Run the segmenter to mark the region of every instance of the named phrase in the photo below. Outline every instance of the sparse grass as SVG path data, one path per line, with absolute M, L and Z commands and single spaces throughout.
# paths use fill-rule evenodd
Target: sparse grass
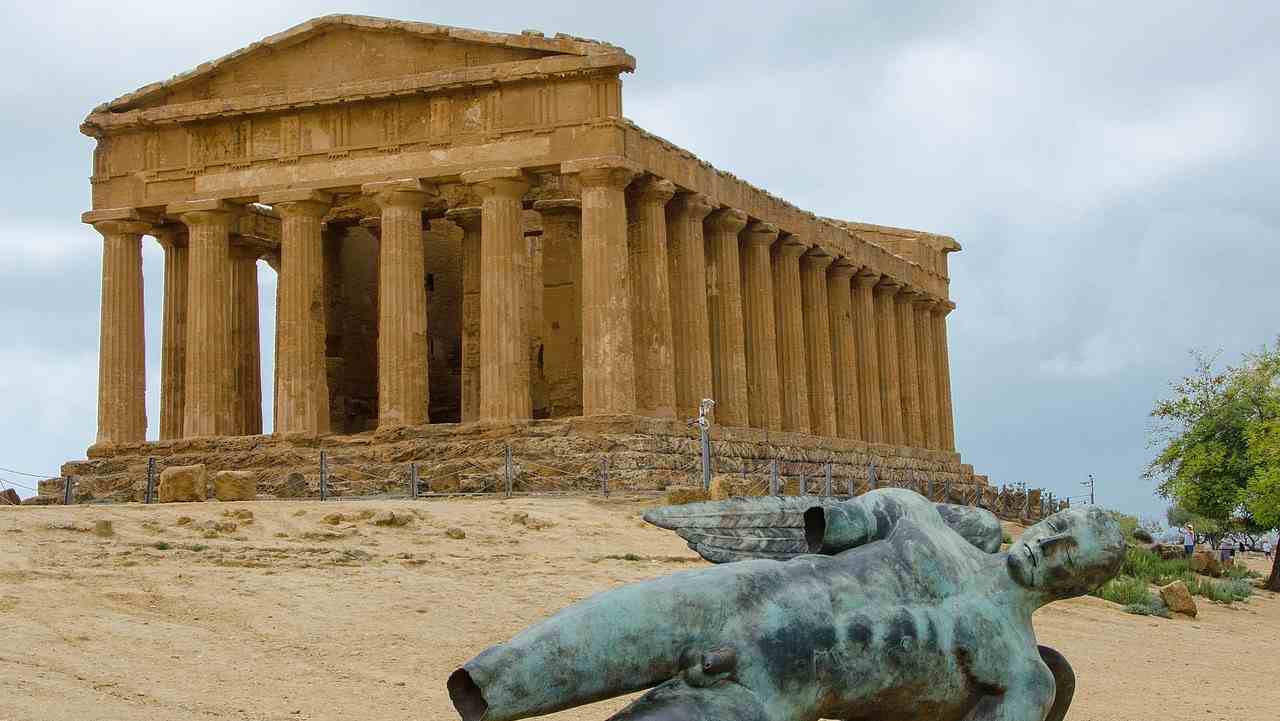
M 1007 531 L 1002 531 L 1002 544 L 1009 545 L 1013 544 L 1013 539 L 1010 533 L 1006 530 Z
M 1254 579 L 1261 578 L 1262 574 L 1252 570 L 1242 563 L 1238 563 L 1226 569 L 1224 573 L 1225 577 L 1232 580 L 1239 579 Z
M 1135 603 L 1126 605 L 1123 610 L 1128 613 L 1145 616 L 1156 616 L 1164 618 L 1171 618 L 1171 614 L 1168 608 L 1158 599 L 1153 594 L 1150 603 Z
M 1154 585 L 1164 585 L 1191 573 L 1190 565 L 1188 559 L 1162 559 L 1155 553 L 1145 548 L 1130 546 L 1123 566 L 1121 570 L 1121 574 L 1144 580 Z
M 1149 606 L 1155 604 L 1155 597 L 1150 591 L 1147 581 L 1127 575 L 1120 575 L 1106 583 L 1094 592 L 1093 595 L 1126 607 L 1133 605 Z
M 165 542 L 158 542 L 153 545 L 155 549 L 163 551 L 169 550 L 173 547 L 169 543 Z

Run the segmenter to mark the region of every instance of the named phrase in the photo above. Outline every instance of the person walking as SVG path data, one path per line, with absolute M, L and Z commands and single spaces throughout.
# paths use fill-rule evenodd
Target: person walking
M 1183 529 L 1183 542 L 1185 555 L 1189 558 L 1193 555 L 1195 547 L 1195 535 L 1193 526 L 1189 524 Z
M 1272 559 L 1272 545 L 1270 540 L 1264 539 L 1262 543 L 1262 549 L 1264 553 L 1264 557 L 1267 559 Z

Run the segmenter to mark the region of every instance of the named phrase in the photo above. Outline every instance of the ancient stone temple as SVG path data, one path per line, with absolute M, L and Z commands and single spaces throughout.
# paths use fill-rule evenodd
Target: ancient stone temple
M 261 470 L 264 488 L 289 468 L 311 474 L 308 449 L 326 448 L 364 469 L 416 460 L 440 464 L 475 451 L 478 439 L 501 439 L 553 457 L 590 466 L 601 448 L 624 448 L 634 469 L 673 469 L 697 453 L 697 433 L 686 425 L 703 398 L 715 399 L 713 434 L 745 458 L 791 453 L 814 460 L 821 454 L 854 470 L 874 458 L 887 473 L 919 468 L 963 481 L 974 477 L 955 452 L 946 323 L 950 311 L 946 255 L 960 246 L 947 236 L 816 216 L 706 163 L 624 119 L 621 75 L 635 70 L 635 60 L 618 46 L 561 35 L 505 34 L 346 15 L 318 18 L 93 109 L 80 129 L 93 138 L 92 209 L 83 216 L 104 238 L 98 433 L 87 460 L 66 464 L 88 494 L 135 498 L 147 457 Z M 159 438 L 145 438 L 142 243 L 156 241 L 165 251 Z M 260 383 L 258 261 L 277 271 L 275 383 Z M 273 400 L 274 428 L 265 437 L 261 409 L 265 393 Z

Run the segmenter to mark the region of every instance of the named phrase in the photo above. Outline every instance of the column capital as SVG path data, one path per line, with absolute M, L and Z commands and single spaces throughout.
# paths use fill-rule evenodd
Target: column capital
M 676 212 L 687 214 L 691 220 L 698 221 L 705 219 L 715 206 L 707 196 L 694 192 L 677 192 L 668 207 Z
M 836 259 L 820 247 L 814 247 L 807 250 L 801 257 L 802 267 L 824 272 L 831 267 Z
M 166 250 L 176 247 L 186 247 L 188 243 L 188 230 L 182 223 L 164 223 L 151 226 L 148 234 L 152 235 L 159 243 Z
M 779 237 L 779 228 L 775 225 L 764 221 L 754 220 L 747 224 L 742 232 L 746 243 L 752 245 L 761 245 L 770 246 Z
M 882 275 L 878 272 L 868 267 L 863 267 L 856 272 L 853 277 L 854 283 L 859 287 L 868 287 L 873 286 L 880 281 Z
M 471 186 L 481 198 L 493 196 L 517 199 L 522 197 L 528 190 L 530 186 L 529 179 L 520 167 L 505 166 L 501 167 L 478 169 L 463 172 L 460 176 L 462 182 Z
M 264 193 L 259 196 L 259 202 L 269 205 L 283 216 L 296 215 L 311 217 L 321 217 L 329 211 L 333 203 L 333 196 L 329 193 L 311 189 L 289 189 Z
M 123 235 L 133 235 L 138 236 L 151 233 L 153 225 L 147 222 L 123 220 L 101 220 L 91 224 L 102 236 Z
M 641 165 L 621 156 L 600 156 L 566 161 L 561 164 L 561 175 L 578 175 L 581 183 L 587 187 L 601 187 L 624 188 L 634 177 L 642 172 Z
M 671 181 L 651 175 L 646 175 L 636 180 L 628 189 L 629 193 L 634 199 L 664 205 L 673 198 L 676 192 L 676 186 Z
M 541 214 L 580 214 L 581 210 L 581 200 L 574 198 L 564 198 L 560 199 L 544 199 L 535 201 L 531 208 Z
M 775 248 L 776 252 L 783 257 L 791 257 L 798 258 L 809 250 L 809 245 L 803 242 L 799 237 L 789 233 L 782 232 L 779 235 Z
M 903 285 L 901 290 L 897 295 L 898 302 L 911 304 L 915 304 L 932 300 L 927 294 L 914 287 Z
M 955 310 L 956 304 L 949 300 L 943 300 L 933 299 L 933 304 L 929 307 L 929 311 L 935 315 L 939 315 L 945 317 Z
M 192 216 L 198 214 L 237 214 L 243 211 L 243 205 L 220 199 L 205 199 L 172 203 L 166 206 L 165 213 L 171 216 L 183 217 L 185 223 L 186 216 Z
M 834 278 L 841 279 L 851 279 L 859 268 L 845 258 L 842 257 L 834 260 L 828 269 L 828 275 Z
M 362 184 L 361 189 L 362 193 L 371 197 L 380 208 L 397 207 L 404 207 L 420 209 L 424 208 L 428 199 L 428 189 L 419 179 L 401 179 Z
M 159 214 L 151 211 L 131 207 L 85 211 L 81 216 L 81 221 L 86 224 L 96 225 L 98 223 L 106 221 L 121 221 L 146 223 L 154 225 L 160 222 Z
M 879 282 L 874 286 L 874 290 L 877 295 L 884 295 L 895 296 L 906 287 L 904 284 L 888 276 L 882 276 Z
M 481 224 L 482 209 L 477 206 L 470 206 L 450 209 L 445 214 L 445 219 L 450 221 L 467 231 L 479 231 Z
M 731 208 L 723 208 L 712 212 L 707 216 L 705 222 L 715 230 L 737 234 L 747 225 L 748 217 L 744 212 Z
M 379 240 L 381 236 L 381 218 L 378 216 L 369 216 L 359 220 L 358 225 Z

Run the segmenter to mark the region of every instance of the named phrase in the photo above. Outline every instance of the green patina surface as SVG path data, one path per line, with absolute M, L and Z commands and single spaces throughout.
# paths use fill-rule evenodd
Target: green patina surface
M 645 514 L 648 521 L 677 532 L 714 565 L 626 586 L 586 599 L 473 658 L 449 679 L 449 691 L 464 721 L 504 721 L 540 715 L 646 689 L 650 691 L 611 719 L 615 721 L 885 721 L 927 719 L 934 721 L 1062 721 L 1074 689 L 1074 675 L 1060 653 L 1037 644 L 1030 616 L 1043 604 L 1088 592 L 1116 574 L 1126 552 L 1122 534 L 1110 515 L 1094 507 L 1067 509 L 1030 528 L 1008 551 L 1000 554 L 1000 523 L 982 509 L 932 504 L 917 493 L 884 488 L 845 502 L 813 497 L 739 499 L 658 509 Z

